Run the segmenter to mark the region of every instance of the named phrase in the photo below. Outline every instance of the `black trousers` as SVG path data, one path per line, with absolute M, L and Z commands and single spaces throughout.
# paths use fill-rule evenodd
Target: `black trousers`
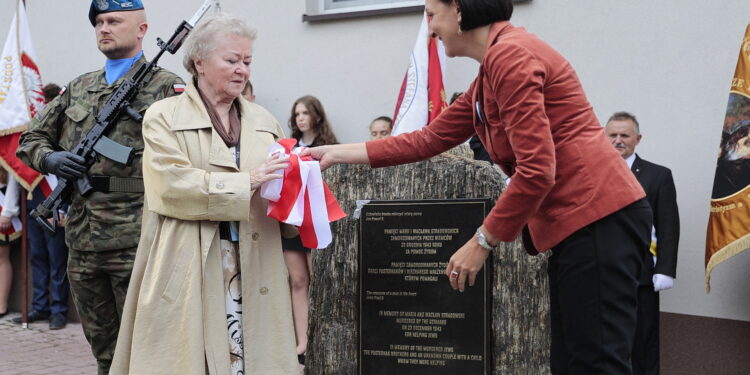
M 551 372 L 555 375 L 628 375 L 632 374 L 630 358 L 636 327 L 638 281 L 643 260 L 649 246 L 652 221 L 652 212 L 646 200 L 642 199 L 577 231 L 553 248 L 548 267 L 550 291 L 551 340 Z
M 638 289 L 638 301 L 637 324 L 635 339 L 632 351 L 632 366 L 634 375 L 659 375 L 659 293 L 654 291 L 653 285 L 641 285 Z

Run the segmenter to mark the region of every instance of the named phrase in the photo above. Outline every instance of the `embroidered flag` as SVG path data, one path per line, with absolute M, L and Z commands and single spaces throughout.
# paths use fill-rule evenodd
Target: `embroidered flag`
M 720 263 L 740 253 L 750 247 L 750 146 L 750 73 L 750 25 L 747 25 L 731 87 L 722 133 L 719 155 L 714 180 L 706 240 L 705 263 L 706 270 L 705 275 L 706 291 L 710 292 L 710 279 L 712 270 Z
M 20 135 L 27 127 L 32 117 L 38 113 L 44 105 L 44 100 L 41 75 L 35 61 L 35 54 L 32 46 L 30 33 L 24 6 L 22 1 L 18 1 L 14 18 L 0 58 L 4 78 L 0 84 L 0 165 L 14 175 L 21 186 L 30 192 L 42 179 L 42 175 L 22 163 L 15 155 Z
M 319 249 L 327 247 L 332 242 L 332 235 L 329 224 L 346 216 L 322 178 L 319 162 L 309 157 L 299 157 L 305 147 L 293 148 L 297 144 L 295 139 L 287 138 L 279 141 L 269 148 L 269 154 L 283 154 L 289 156 L 290 166 L 283 171 L 277 171 L 278 174 L 283 174 L 283 178 L 269 181 L 263 184 L 261 188 L 261 196 L 269 201 L 267 212 L 268 216 L 285 223 L 298 226 L 302 243 L 304 247 Z
M 424 127 L 441 113 L 447 106 L 446 96 L 443 81 L 443 73 L 445 69 L 445 52 L 441 41 L 430 36 L 428 26 L 429 20 L 425 13 L 402 85 L 397 101 L 393 124 L 393 135 L 410 132 Z

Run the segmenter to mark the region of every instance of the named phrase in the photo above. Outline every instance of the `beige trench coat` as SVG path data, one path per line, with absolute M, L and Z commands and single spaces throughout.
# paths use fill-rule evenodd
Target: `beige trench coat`
M 144 162 L 145 201 L 142 232 L 125 306 L 111 374 L 231 374 L 218 228 L 219 221 L 239 221 L 245 374 L 299 374 L 296 352 L 288 277 L 280 242 L 279 223 L 266 215 L 267 203 L 259 196 L 259 189 L 250 189 L 250 170 L 258 166 L 267 156 L 268 146 L 284 134 L 273 116 L 261 107 L 241 99 L 241 150 L 239 171 L 232 154 L 214 130 L 194 85 L 190 83 L 184 94 L 157 102 L 146 111 L 143 133 L 145 141 Z

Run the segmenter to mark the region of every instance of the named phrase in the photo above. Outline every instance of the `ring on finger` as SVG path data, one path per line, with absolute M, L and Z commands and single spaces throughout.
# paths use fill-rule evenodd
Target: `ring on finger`
M 456 271 L 452 271 L 450 274 L 450 278 L 453 279 L 454 279 L 458 278 L 459 274 L 460 273 Z

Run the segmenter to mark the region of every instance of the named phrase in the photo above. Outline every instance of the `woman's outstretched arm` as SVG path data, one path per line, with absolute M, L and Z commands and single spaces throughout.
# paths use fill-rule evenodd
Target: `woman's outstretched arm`
M 344 144 L 320 146 L 306 149 L 301 156 L 311 156 L 320 161 L 321 170 L 324 170 L 333 165 L 338 164 L 369 164 L 369 159 L 365 143 L 354 143 L 350 144 Z

